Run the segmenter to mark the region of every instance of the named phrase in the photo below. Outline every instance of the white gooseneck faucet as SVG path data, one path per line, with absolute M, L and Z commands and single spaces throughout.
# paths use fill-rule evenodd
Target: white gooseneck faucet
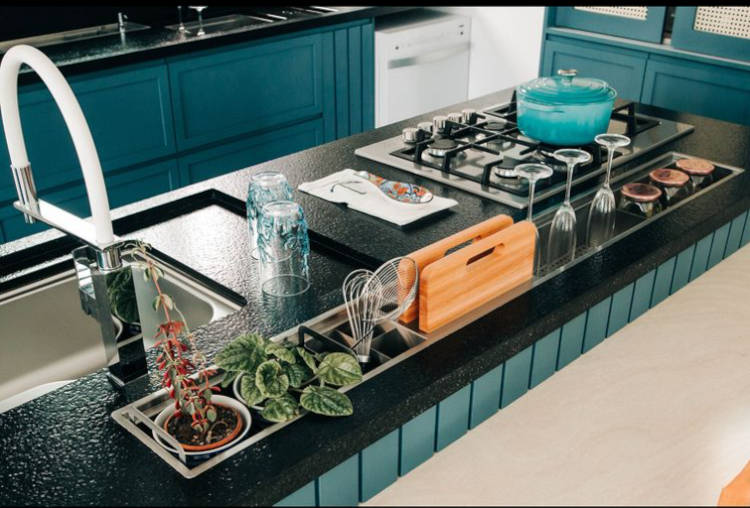
M 106 189 L 99 159 L 90 130 L 79 104 L 68 83 L 57 67 L 44 53 L 29 45 L 17 45 L 8 50 L 0 63 L 0 111 L 11 162 L 11 167 L 19 199 L 13 205 L 23 213 L 28 223 L 39 220 L 78 238 L 95 248 L 99 267 L 106 271 L 122 266 L 113 231 Z M 22 131 L 18 101 L 18 75 L 22 64 L 26 64 L 36 72 L 49 90 L 61 112 L 72 139 L 82 170 L 92 216 L 91 221 L 80 218 L 45 201 L 38 199 Z

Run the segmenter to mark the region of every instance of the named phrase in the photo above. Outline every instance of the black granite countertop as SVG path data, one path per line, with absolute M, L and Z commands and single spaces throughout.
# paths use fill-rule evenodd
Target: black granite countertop
M 113 410 L 127 403 L 127 397 L 112 388 L 102 370 L 0 415 L 0 443 L 4 459 L 0 465 L 0 504 L 272 504 L 472 381 L 608 295 L 626 285 L 750 207 L 750 178 L 747 172 L 702 195 L 403 361 L 349 392 L 355 407 L 354 415 L 340 420 L 306 416 L 194 479 L 186 480 L 109 418 Z M 398 134 L 402 128 L 431 117 L 436 112 L 334 142 L 203 182 L 114 210 L 117 233 L 146 238 L 169 254 L 246 297 L 250 303 L 239 312 L 197 330 L 199 344 L 211 356 L 237 334 L 257 329 L 266 334 L 276 333 L 342 302 L 337 287 L 351 267 L 376 263 L 405 254 L 494 215 L 506 212 L 519 219 L 523 213 L 355 156 L 354 149 Z M 439 195 L 456 198 L 459 203 L 448 215 L 405 229 L 298 192 L 294 195 L 304 207 L 311 228 L 321 247 L 312 262 L 313 274 L 320 273 L 307 299 L 282 307 L 257 296 L 255 269 L 248 259 L 241 208 L 250 173 L 273 168 L 285 173 L 293 185 L 345 168 L 368 169 L 389 178 L 419 183 Z M 750 127 L 639 105 L 642 112 L 693 124 L 695 132 L 648 155 L 674 150 L 742 167 L 750 167 Z M 0 290 L 58 269 L 71 245 L 62 234 L 50 230 L 0 246 Z M 440 112 L 470 107 L 483 108 L 509 99 L 509 89 Z M 155 376 L 128 395 L 135 398 L 157 388 Z M 172 215 L 170 222 L 150 227 L 155 215 Z M 187 244 L 179 249 L 172 238 L 186 239 Z M 29 268 L 52 258 L 45 269 Z M 208 241 L 196 241 L 209 233 Z
M 118 34 L 62 44 L 51 45 L 40 48 L 61 70 L 66 77 L 84 72 L 89 72 L 197 51 L 320 27 L 362 19 L 383 16 L 413 9 L 416 7 L 337 7 L 337 11 L 304 18 L 292 18 L 288 20 L 250 25 L 245 28 L 229 31 L 219 31 L 199 37 L 188 35 L 159 26 L 154 26 L 144 30 L 128 32 L 122 37 Z M 19 83 L 24 84 L 39 82 L 38 76 L 25 66 L 19 77 Z M 245 9 L 237 5 L 236 12 L 241 14 Z

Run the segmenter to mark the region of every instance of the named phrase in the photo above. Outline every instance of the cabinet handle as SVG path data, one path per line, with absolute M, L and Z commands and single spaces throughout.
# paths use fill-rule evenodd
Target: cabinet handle
M 470 41 L 467 41 L 460 44 L 440 49 L 423 54 L 399 59 L 396 59 L 388 61 L 388 69 L 417 65 L 446 59 L 450 57 L 461 53 L 470 49 Z

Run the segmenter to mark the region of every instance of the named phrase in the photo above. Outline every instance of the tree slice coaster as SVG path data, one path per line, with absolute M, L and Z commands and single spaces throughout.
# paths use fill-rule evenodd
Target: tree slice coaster
M 654 170 L 649 173 L 649 176 L 652 181 L 660 184 L 666 187 L 681 187 L 687 183 L 689 179 L 688 174 L 678 170 L 663 168 Z
M 661 189 L 651 184 L 639 183 L 628 183 L 624 185 L 621 190 L 622 194 L 633 201 L 645 203 L 652 202 L 658 200 L 662 193 Z
M 703 159 L 693 158 L 685 158 L 677 160 L 675 163 L 680 169 L 691 175 L 701 176 L 710 174 L 714 171 L 715 167 L 712 163 Z

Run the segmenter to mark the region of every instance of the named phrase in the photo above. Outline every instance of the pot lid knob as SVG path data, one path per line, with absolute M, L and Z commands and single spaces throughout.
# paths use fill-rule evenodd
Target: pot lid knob
M 578 71 L 575 69 L 559 69 L 557 72 L 558 75 L 563 76 L 568 76 L 572 77 L 576 76 Z

